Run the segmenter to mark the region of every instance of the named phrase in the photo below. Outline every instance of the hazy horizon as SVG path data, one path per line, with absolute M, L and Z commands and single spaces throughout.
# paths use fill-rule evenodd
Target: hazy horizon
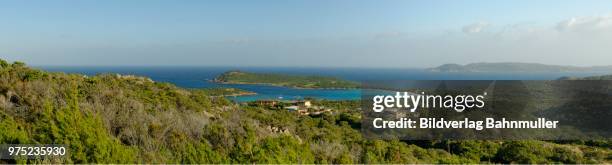
M 123 1 L 118 0 L 98 1 L 27 1 L 10 0 L 0 2 L 0 58 L 11 61 L 21 61 L 33 66 L 179 66 L 242 67 L 323 67 L 356 68 L 427 68 L 449 63 L 464 64 L 480 62 L 516 62 L 571 66 L 612 66 L 612 8 L 612 1 L 598 0 L 585 1 L 567 0 L 545 0 L 539 1 L 523 0 L 502 2 L 481 0 L 465 1 L 404 1 L 400 0 L 378 1 L 369 0 L 339 1 L 310 0 L 290 1 L 273 0 L 269 1 L 196 1 L 145 0 Z
M 30 64 L 25 61 L 19 61 L 26 63 L 26 65 L 38 68 L 63 67 L 93 67 L 91 68 L 100 67 L 108 67 L 112 68 L 129 67 L 191 67 L 214 68 L 328 68 L 365 69 L 428 69 L 438 67 L 447 64 L 456 64 L 458 63 L 449 63 L 441 64 L 433 66 L 413 67 L 409 66 L 284 66 L 246 65 L 103 65 L 72 65 L 68 64 L 54 65 L 42 64 L 44 65 L 34 65 Z M 512 63 L 533 64 L 537 64 L 553 66 L 580 67 L 612 67 L 612 65 L 590 65 L 586 66 L 568 65 L 547 64 L 541 63 L 519 62 L 474 62 L 470 63 L 460 64 L 458 65 L 463 65 L 479 63 Z M 10 62 L 16 62 L 14 61 L 7 61 Z

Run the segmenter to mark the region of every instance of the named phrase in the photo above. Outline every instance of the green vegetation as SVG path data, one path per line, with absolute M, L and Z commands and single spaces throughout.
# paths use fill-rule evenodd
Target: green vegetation
M 249 91 L 244 90 L 236 88 L 206 88 L 204 89 L 196 89 L 203 91 L 206 95 L 213 96 L 219 96 L 223 97 L 228 96 L 238 96 L 251 95 L 255 95 L 256 93 Z
M 581 67 L 570 66 L 550 65 L 541 64 L 535 63 L 471 63 L 466 65 L 452 64 L 446 64 L 433 68 L 428 69 L 428 71 L 439 72 L 574 72 L 597 71 L 612 71 L 612 66 Z
M 301 88 L 359 88 L 359 84 L 355 82 L 340 79 L 332 77 L 314 76 L 301 76 L 289 75 L 277 74 L 257 73 L 253 73 L 238 71 L 230 71 L 222 74 L 215 78 L 215 82 L 221 83 L 236 84 L 262 84 L 269 85 L 290 87 Z
M 355 109 L 360 106 L 358 101 L 313 101 L 313 103 L 335 109 L 335 113 L 327 113 L 317 117 L 301 116 L 293 112 L 232 104 L 222 97 L 212 97 L 204 90 L 188 90 L 176 87 L 171 84 L 154 82 L 144 78 L 131 76 L 101 75 L 90 77 L 76 74 L 50 73 L 29 68 L 21 63 L 8 64 L 0 59 L 0 144 L 66 144 L 71 155 L 62 159 L 42 160 L 0 160 L 0 163 L 556 163 L 610 163 L 610 141 L 571 141 L 555 142 L 533 141 L 423 141 L 369 140 L 362 137 L 359 126 L 361 114 Z

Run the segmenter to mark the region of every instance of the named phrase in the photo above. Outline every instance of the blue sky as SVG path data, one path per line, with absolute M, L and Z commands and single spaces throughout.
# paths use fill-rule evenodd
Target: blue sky
M 568 65 L 612 65 L 612 45 L 612 1 L 548 0 L 518 0 L 496 1 L 474 0 L 421 0 L 256 0 L 105 0 L 101 1 L 85 0 L 46 0 L 30 1 L 6 0 L 0 2 L 0 58 L 23 61 L 33 65 L 171 65 L 208 66 L 295 66 L 340 67 L 430 67 L 445 63 L 496 62 L 532 62 Z

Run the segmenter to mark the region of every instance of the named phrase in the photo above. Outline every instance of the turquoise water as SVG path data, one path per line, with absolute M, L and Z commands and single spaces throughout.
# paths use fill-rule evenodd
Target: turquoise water
M 357 89 L 339 90 L 341 89 L 298 89 L 282 87 L 259 85 L 247 85 L 217 84 L 209 81 L 218 75 L 229 70 L 240 70 L 252 72 L 271 73 L 278 73 L 300 75 L 313 75 L 332 76 L 355 81 L 382 80 L 545 80 L 556 79 L 563 76 L 578 76 L 576 77 L 608 74 L 595 72 L 563 73 L 560 72 L 550 73 L 457 73 L 459 72 L 450 73 L 428 72 L 422 69 L 380 69 L 358 68 L 297 68 L 275 67 L 56 67 L 48 67 L 42 66 L 38 68 L 50 71 L 85 74 L 90 76 L 102 73 L 114 73 L 138 75 L 149 77 L 158 82 L 169 82 L 181 87 L 190 88 L 233 87 L 258 93 L 258 95 L 231 97 L 228 98 L 237 101 L 251 101 L 261 99 L 282 99 L 287 100 L 309 98 L 313 98 L 335 100 L 356 100 L 361 99 L 361 92 Z
M 225 86 L 238 88 L 250 91 L 256 92 L 257 95 L 242 96 L 234 97 L 227 97 L 233 100 L 240 102 L 247 101 L 252 101 L 262 99 L 274 99 L 293 100 L 297 100 L 307 98 L 315 98 L 333 100 L 357 100 L 361 98 L 361 91 L 358 89 L 351 89 L 347 90 L 337 89 L 300 89 L 281 87 L 274 86 L 256 85 L 225 85 Z

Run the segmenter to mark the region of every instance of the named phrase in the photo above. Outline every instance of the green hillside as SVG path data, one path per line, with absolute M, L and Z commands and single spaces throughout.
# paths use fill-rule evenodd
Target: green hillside
M 76 74 L 52 73 L 29 68 L 22 63 L 10 64 L 0 60 L 0 144 L 63 144 L 67 146 L 70 156 L 59 159 L 37 160 L 0 160 L 0 163 L 555 163 L 611 163 L 610 142 L 604 141 L 430 141 L 370 140 L 363 138 L 360 132 L 360 112 L 356 110 L 360 103 L 356 101 L 316 101 L 312 103 L 332 108 L 335 113 L 318 116 L 301 116 L 292 112 L 233 104 L 222 97 L 214 97 L 202 90 L 190 90 L 177 87 L 171 84 L 155 82 L 143 77 L 107 74 L 90 77 Z
M 278 74 L 258 73 L 254 73 L 238 71 L 230 71 L 222 74 L 215 78 L 215 81 L 220 83 L 237 84 L 260 84 L 280 86 L 300 88 L 358 88 L 359 84 L 355 82 L 340 79 L 332 77 L 316 76 L 301 76 Z

